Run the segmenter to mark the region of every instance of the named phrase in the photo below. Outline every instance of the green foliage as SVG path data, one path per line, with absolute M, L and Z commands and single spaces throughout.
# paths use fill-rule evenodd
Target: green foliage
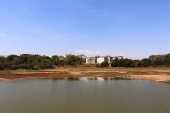
M 6 69 L 5 68 L 6 62 L 6 58 L 2 56 L 0 56 L 0 70 Z
M 12 70 L 19 69 L 32 69 L 36 70 L 39 69 L 43 69 L 52 68 L 59 65 L 63 66 L 64 65 L 80 65 L 82 61 L 80 60 L 82 60 L 80 56 L 72 55 L 67 55 L 66 57 L 62 56 L 58 56 L 56 55 L 51 57 L 47 56 L 43 55 L 45 56 L 37 55 L 27 54 L 23 54 L 19 56 L 15 55 L 10 55 L 6 57 L 0 57 L 0 70 L 7 69 L 14 69 Z
M 105 61 L 101 63 L 100 66 L 101 67 L 109 67 L 109 65 L 108 61 Z
M 150 65 L 155 66 L 166 66 L 167 64 L 167 59 L 168 61 L 167 55 L 153 55 L 148 58 L 150 59 L 152 64 Z
M 166 56 L 169 61 L 170 59 L 170 54 L 167 54 Z
M 140 60 L 124 59 L 116 59 L 112 61 L 112 67 L 145 67 L 154 66 L 152 67 L 159 66 L 170 66 L 170 54 L 166 54 L 168 55 L 153 55 L 148 58 L 147 58 Z
M 145 59 L 147 58 L 143 59 L 139 62 L 139 66 L 142 67 L 147 67 L 152 65 L 152 63 L 150 59 Z
M 120 59 L 116 58 L 116 59 L 112 61 L 111 66 L 114 67 L 134 67 L 135 66 L 135 62 L 133 60 L 129 59 Z
M 170 54 L 167 54 L 166 57 L 166 61 L 165 61 L 167 66 L 170 66 Z
M 66 55 L 65 60 L 65 64 L 68 65 L 80 65 L 81 63 L 81 58 L 79 56 L 73 55 L 69 54 L 71 55 Z
M 63 65 L 61 66 L 65 65 L 64 60 L 65 62 L 65 57 L 63 56 L 59 56 L 59 65 Z
M 54 65 L 58 65 L 59 63 L 59 56 L 55 55 L 53 56 L 52 57 L 52 61 Z
M 19 56 L 15 55 L 11 55 L 6 57 L 0 57 L 0 67 L 1 71 L 3 69 L 38 69 L 53 68 L 54 66 L 51 58 L 47 56 L 34 55 L 28 54 L 23 54 Z

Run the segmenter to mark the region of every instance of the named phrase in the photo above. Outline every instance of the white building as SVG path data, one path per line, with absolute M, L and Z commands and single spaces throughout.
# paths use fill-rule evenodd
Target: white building
M 119 59 L 123 59 L 123 57 L 121 56 L 117 56 L 113 57 L 109 56 L 97 56 L 95 57 L 86 57 L 86 64 L 100 64 L 104 62 L 105 61 L 107 61 L 110 65 L 112 61 L 112 60 Z
M 111 60 L 119 59 L 119 60 L 124 58 L 122 57 L 124 56 L 116 56 L 111 58 L 113 59 Z
M 100 64 L 104 62 L 105 61 L 106 61 L 110 64 L 112 61 L 113 57 L 109 56 L 98 56 L 97 59 L 97 64 Z
M 86 57 L 86 64 L 96 64 L 96 57 Z
M 105 61 L 105 57 L 97 57 L 97 64 L 100 64 L 104 62 Z

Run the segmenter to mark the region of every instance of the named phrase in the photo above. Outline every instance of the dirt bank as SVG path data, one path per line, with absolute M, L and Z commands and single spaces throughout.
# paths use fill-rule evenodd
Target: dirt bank
M 34 70 L 22 70 L 10 71 L 12 70 L 4 71 L 0 71 L 0 80 L 12 79 L 31 78 L 38 78 L 57 79 L 65 79 L 63 78 L 78 79 L 79 77 L 83 77 L 85 76 L 91 78 L 89 77 L 94 77 L 94 78 L 98 77 L 102 77 L 105 79 L 111 78 L 114 79 L 130 79 L 147 80 L 151 80 L 165 82 L 169 82 L 170 80 L 170 68 L 105 68 L 87 67 L 59 67 L 59 68 L 44 70 L 32 71 Z

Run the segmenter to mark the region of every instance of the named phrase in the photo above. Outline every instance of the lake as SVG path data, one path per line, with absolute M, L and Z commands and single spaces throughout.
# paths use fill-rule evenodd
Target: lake
M 136 80 L 110 80 L 106 81 L 100 80 L 82 80 L 78 81 L 64 80 L 59 80 L 37 79 L 33 79 L 29 80 L 24 80 L 4 81 L 0 81 L 0 113 L 170 113 L 170 84 L 159 83 L 150 81 Z

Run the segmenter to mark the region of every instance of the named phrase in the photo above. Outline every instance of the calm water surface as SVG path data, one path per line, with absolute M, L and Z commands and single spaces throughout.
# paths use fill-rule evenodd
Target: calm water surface
M 0 113 L 170 113 L 170 84 L 157 83 L 149 81 L 129 80 L 123 80 L 101 81 L 82 81 L 52 80 L 42 80 L 36 79 L 34 80 L 27 80 L 5 81 L 0 81 Z

